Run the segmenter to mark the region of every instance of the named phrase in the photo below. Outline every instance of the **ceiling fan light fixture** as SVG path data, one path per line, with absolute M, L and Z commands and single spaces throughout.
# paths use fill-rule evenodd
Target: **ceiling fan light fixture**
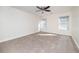
M 51 7 L 49 6 L 35 6 L 41 11 L 50 12 L 52 10 L 47 10 Z

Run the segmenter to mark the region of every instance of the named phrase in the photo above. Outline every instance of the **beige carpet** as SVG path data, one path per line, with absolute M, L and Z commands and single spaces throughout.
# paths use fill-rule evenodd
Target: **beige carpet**
M 40 32 L 30 35 L 19 38 L 12 40 L 11 40 L 4 42 L 0 43 L 0 52 L 3 53 L 3 52 L 10 53 L 74 53 L 78 52 L 75 48 L 71 40 L 72 40 L 70 36 L 62 35 L 58 34 L 54 34 L 42 32 Z

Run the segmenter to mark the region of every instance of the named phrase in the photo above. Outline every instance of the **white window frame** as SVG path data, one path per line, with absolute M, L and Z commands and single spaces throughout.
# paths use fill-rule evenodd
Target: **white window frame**
M 69 31 L 69 16 L 63 16 L 59 17 L 58 21 L 59 23 L 59 30 L 64 31 Z

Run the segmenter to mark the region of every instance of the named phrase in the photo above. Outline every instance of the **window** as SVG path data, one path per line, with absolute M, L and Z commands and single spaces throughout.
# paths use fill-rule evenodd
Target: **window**
M 46 19 L 42 19 L 42 21 L 41 19 L 38 25 L 38 30 L 41 31 L 46 31 L 47 29 L 47 20 Z
M 59 29 L 64 31 L 68 31 L 69 29 L 69 16 L 62 16 L 60 17 L 59 18 Z

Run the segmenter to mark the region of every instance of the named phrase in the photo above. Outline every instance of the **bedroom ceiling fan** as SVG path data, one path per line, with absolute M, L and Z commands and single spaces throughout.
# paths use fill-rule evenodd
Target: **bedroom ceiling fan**
M 51 12 L 51 10 L 49 10 L 50 6 L 36 6 L 36 8 L 40 9 L 36 11 L 39 12 L 41 11 L 43 15 L 44 12 Z

